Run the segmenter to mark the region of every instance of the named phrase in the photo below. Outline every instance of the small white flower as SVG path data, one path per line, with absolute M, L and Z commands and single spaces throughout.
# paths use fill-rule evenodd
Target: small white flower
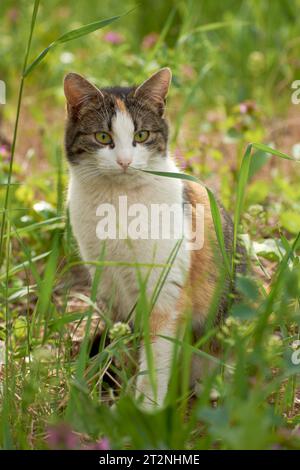
M 297 350 L 300 348 L 300 340 L 295 340 L 291 345 L 292 349 L 296 351 Z
M 292 153 L 293 157 L 297 160 L 300 160 L 300 143 L 297 143 L 293 145 L 292 149 Z
M 60 56 L 60 62 L 64 64 L 69 64 L 73 62 L 74 60 L 74 54 L 70 52 L 63 52 Z
M 116 322 L 112 327 L 109 332 L 109 336 L 111 340 L 118 339 L 122 337 L 130 334 L 131 332 L 130 326 L 126 323 L 118 322 Z
M 5 364 L 5 343 L 4 341 L 0 341 L 0 366 L 4 364 Z
M 54 210 L 52 205 L 45 201 L 41 201 L 36 203 L 33 205 L 34 210 L 39 213 L 39 212 L 46 211 L 52 211 Z

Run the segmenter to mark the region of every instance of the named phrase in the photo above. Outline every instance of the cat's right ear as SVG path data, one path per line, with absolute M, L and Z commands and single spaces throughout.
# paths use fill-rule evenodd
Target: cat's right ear
M 146 80 L 135 90 L 134 97 L 150 100 L 157 105 L 160 114 L 163 114 L 164 112 L 165 103 L 172 77 L 171 69 L 167 67 L 161 69 Z
M 99 89 L 98 89 L 82 76 L 76 73 L 70 73 L 65 76 L 64 81 L 64 91 L 68 106 L 68 111 L 77 109 L 88 100 L 91 100 L 95 98 L 103 98 L 103 95 Z

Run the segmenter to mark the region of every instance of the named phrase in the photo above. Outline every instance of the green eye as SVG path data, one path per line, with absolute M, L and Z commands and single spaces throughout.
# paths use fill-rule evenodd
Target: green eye
M 110 135 L 106 132 L 102 131 L 95 134 L 97 141 L 101 143 L 102 144 L 106 144 L 104 145 L 110 144 L 112 143 L 112 139 Z
M 134 136 L 134 141 L 138 143 L 142 143 L 146 141 L 148 138 L 150 134 L 149 131 L 145 130 L 141 130 L 141 131 L 136 132 Z

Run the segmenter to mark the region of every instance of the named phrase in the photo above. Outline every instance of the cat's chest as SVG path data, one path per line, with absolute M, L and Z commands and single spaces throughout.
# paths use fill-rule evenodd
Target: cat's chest
M 182 222 L 182 186 L 180 181 L 155 179 L 151 179 L 151 184 L 135 185 L 110 184 L 103 181 L 85 187 L 79 182 L 71 179 L 69 191 L 69 205 L 71 222 L 75 236 L 79 244 L 81 253 L 85 259 L 94 258 L 99 251 L 99 243 L 105 239 L 107 251 L 111 258 L 126 257 L 152 257 L 155 246 L 156 252 L 167 253 L 169 246 L 171 251 L 174 242 L 172 233 L 163 240 L 159 240 L 163 228 L 156 225 L 165 223 L 163 215 L 157 218 L 157 214 L 163 214 L 162 210 L 168 212 L 168 208 L 172 208 L 173 211 L 171 215 L 174 226 L 179 226 Z M 128 238 L 133 239 L 132 250 L 129 249 Z M 171 232 L 174 228 L 170 227 Z
M 69 190 L 69 206 L 72 213 L 85 219 L 96 220 L 100 212 L 106 210 L 109 212 L 110 207 L 114 209 L 116 214 L 127 209 L 128 215 L 138 209 L 137 205 L 138 203 L 141 213 L 143 207 L 150 211 L 156 207 L 164 205 L 182 204 L 182 190 L 180 182 L 174 185 L 162 182 L 154 181 L 150 184 L 130 187 L 130 185 L 119 185 L 103 184 L 100 180 L 99 184 L 88 185 L 84 186 L 71 179 Z

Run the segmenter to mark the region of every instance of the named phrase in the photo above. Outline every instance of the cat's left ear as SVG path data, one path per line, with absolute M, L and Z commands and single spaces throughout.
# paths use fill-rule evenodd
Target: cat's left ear
M 164 110 L 165 100 L 168 92 L 172 77 L 171 69 L 167 67 L 161 69 L 141 84 L 135 91 L 134 95 L 135 97 L 150 100 L 156 104 L 157 104 L 162 114 Z
M 92 100 L 96 99 L 103 98 L 103 95 L 100 90 L 79 74 L 75 73 L 68 73 L 64 79 L 64 91 L 68 106 L 68 110 L 78 109 L 88 100 Z

